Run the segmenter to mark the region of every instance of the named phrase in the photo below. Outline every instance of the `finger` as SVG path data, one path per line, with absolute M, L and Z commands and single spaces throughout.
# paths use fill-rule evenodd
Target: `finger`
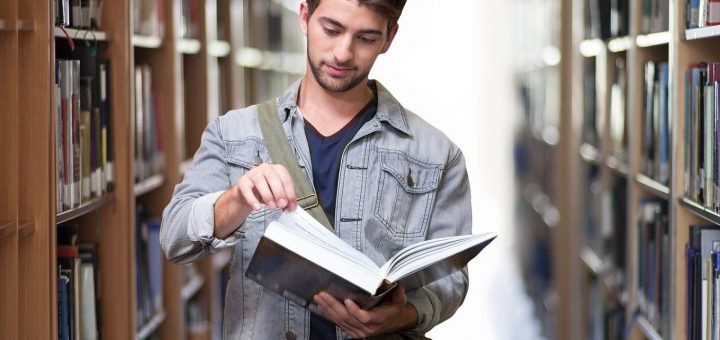
M 249 206 L 254 210 L 261 210 L 261 203 L 258 199 L 258 195 L 253 185 L 252 181 L 246 178 L 241 178 L 239 181 L 237 186 L 240 196 L 245 202 Z
M 256 173 L 250 177 L 250 179 L 254 188 L 260 196 L 261 201 L 271 209 L 275 209 L 276 207 L 274 199 L 270 188 L 265 177 L 262 173 Z
M 286 189 L 277 172 L 274 167 L 264 172 L 263 175 L 273 197 L 273 201 L 277 208 L 284 209 L 288 203 L 288 199 L 286 193 Z
M 293 211 L 297 206 L 297 201 L 296 194 L 294 188 L 294 184 L 291 176 L 289 172 L 284 166 L 280 165 L 275 165 L 275 169 L 282 183 L 285 190 L 286 197 L 288 200 L 287 210 Z
M 400 285 L 393 291 L 393 293 L 391 299 L 391 303 L 395 304 L 399 304 L 403 305 L 407 303 L 407 298 L 405 292 L 404 286 Z
M 357 335 L 357 331 L 355 327 L 347 322 L 342 317 L 337 314 L 336 310 L 328 305 L 335 299 L 327 294 L 321 292 L 314 297 L 315 302 L 328 319 L 336 324 L 341 328 L 347 332 L 354 337 Z
M 372 321 L 372 315 L 368 311 L 364 310 L 358 306 L 355 302 L 349 299 L 345 299 L 345 306 L 349 313 L 351 315 L 357 320 L 364 325 L 366 325 Z

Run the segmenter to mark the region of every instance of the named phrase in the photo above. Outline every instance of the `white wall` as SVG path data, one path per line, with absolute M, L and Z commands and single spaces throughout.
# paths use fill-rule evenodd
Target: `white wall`
M 460 146 L 466 157 L 473 195 L 474 233 L 496 231 L 500 237 L 470 265 L 471 287 L 465 303 L 453 318 L 434 329 L 429 336 L 436 339 L 489 339 L 528 338 L 538 331 L 521 318 L 529 318 L 531 312 L 522 294 L 522 285 L 510 249 L 512 237 L 512 128 L 513 119 L 512 53 L 514 34 L 511 23 L 512 1 L 464 0 L 442 1 L 408 1 L 401 19 L 398 35 L 389 52 L 379 58 L 370 77 L 380 80 L 404 105 L 444 131 Z

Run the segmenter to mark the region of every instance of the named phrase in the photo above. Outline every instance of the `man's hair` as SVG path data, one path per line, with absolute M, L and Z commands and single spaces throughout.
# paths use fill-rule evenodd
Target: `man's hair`
M 378 13 L 384 16 L 388 19 L 388 35 L 398 21 L 407 0 L 356 0 L 361 4 Z M 306 0 L 308 7 L 308 13 L 310 17 L 319 5 L 321 0 Z

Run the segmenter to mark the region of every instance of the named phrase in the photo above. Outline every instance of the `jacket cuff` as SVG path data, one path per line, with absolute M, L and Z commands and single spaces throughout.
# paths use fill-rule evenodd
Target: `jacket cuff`
M 418 317 L 417 325 L 412 330 L 417 333 L 424 334 L 434 327 L 437 322 L 434 317 L 434 313 L 436 309 L 431 298 L 425 290 L 421 288 L 408 294 L 407 298 L 407 302 L 411 304 L 416 309 Z
M 236 231 L 225 239 L 219 239 L 214 236 L 214 205 L 219 198 L 225 191 L 220 191 L 202 196 L 195 200 L 192 205 L 188 220 L 187 236 L 191 241 L 202 243 L 204 248 L 208 248 L 213 254 L 225 248 L 232 246 L 239 241 L 241 232 Z

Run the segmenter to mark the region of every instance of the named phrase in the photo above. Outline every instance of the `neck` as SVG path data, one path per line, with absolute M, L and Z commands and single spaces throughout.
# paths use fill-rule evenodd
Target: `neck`
M 311 72 L 307 72 L 302 81 L 297 101 L 300 109 L 303 113 L 305 119 L 309 119 L 313 124 L 318 120 L 334 120 L 344 122 L 354 117 L 368 102 L 372 98 L 373 94 L 367 85 L 367 79 L 348 91 L 342 92 L 334 92 L 324 89 L 315 79 Z

